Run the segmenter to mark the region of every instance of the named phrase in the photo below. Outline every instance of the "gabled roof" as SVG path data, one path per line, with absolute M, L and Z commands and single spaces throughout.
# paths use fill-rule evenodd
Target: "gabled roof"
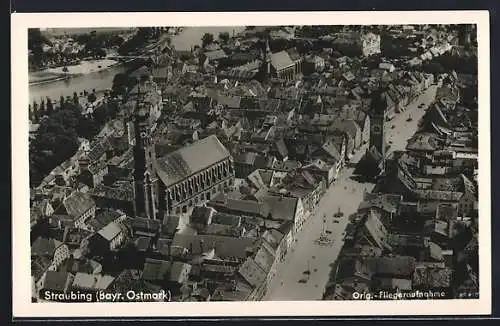
M 100 235 L 107 240 L 110 241 L 117 237 L 119 234 L 123 232 L 123 230 L 121 226 L 117 223 L 113 222 L 111 222 L 100 230 L 98 233 Z
M 373 273 L 369 265 L 365 263 L 359 259 L 344 259 L 339 262 L 339 267 L 337 271 L 336 278 L 338 282 L 342 282 L 344 279 L 349 278 L 355 276 L 366 279 L 367 281 L 371 280 Z
M 95 207 L 95 203 L 89 194 L 83 193 L 78 191 L 74 191 L 74 192 L 64 199 L 63 204 L 65 210 L 70 217 L 74 218 L 78 218 L 88 211 L 90 208 Z
M 269 272 L 273 264 L 275 259 L 275 255 L 274 251 L 266 241 L 262 242 L 260 247 L 257 251 L 254 258 L 255 262 L 267 273 Z
M 217 60 L 222 59 L 227 57 L 226 53 L 222 50 L 213 50 L 215 51 L 210 51 L 202 53 L 211 61 L 212 60 Z
M 62 245 L 62 242 L 52 238 L 38 237 L 35 241 L 31 246 L 31 256 L 46 256 L 53 257 L 57 248 L 61 245 Z
M 114 279 L 114 277 L 107 275 L 95 275 L 84 273 L 77 273 L 73 281 L 73 287 L 83 289 L 87 289 L 106 290 L 110 286 Z
M 265 231 L 262 235 L 262 239 L 268 243 L 274 250 L 278 247 L 284 236 L 281 232 L 275 229 L 270 229 Z
M 327 140 L 321 147 L 329 156 L 337 161 L 340 161 L 342 158 L 340 151 L 332 140 Z
M 406 256 L 394 256 L 390 257 L 389 256 L 385 257 L 379 257 L 372 259 L 372 265 L 374 269 L 376 275 L 381 276 L 400 278 L 412 278 L 415 270 L 416 264 L 416 260 L 414 257 Z
M 107 137 L 103 140 L 99 141 L 93 146 L 88 154 L 88 158 L 92 161 L 95 161 L 101 158 L 106 152 L 106 151 L 111 149 L 111 145 Z
M 38 281 L 40 278 L 48 269 L 52 264 L 52 259 L 47 256 L 32 256 L 31 261 L 31 275 Z
M 61 292 L 65 291 L 71 280 L 72 276 L 70 273 L 59 271 L 47 271 L 44 278 L 43 285 L 43 289 L 52 291 L 57 292 Z
M 354 138 L 361 132 L 361 128 L 356 121 L 355 121 L 351 119 L 337 119 L 332 125 L 332 127 L 343 131 L 347 133 L 352 137 Z
M 275 142 L 275 146 L 277 150 L 282 157 L 287 157 L 288 155 L 288 149 L 283 139 L 280 139 Z
M 170 275 L 170 281 L 178 283 L 182 283 L 184 281 L 183 277 L 185 274 L 190 272 L 192 266 L 189 264 L 177 261 L 174 261 L 171 266 Z
M 190 223 L 192 223 L 207 224 L 211 215 L 215 213 L 214 209 L 210 207 L 200 206 L 195 206 L 191 214 L 190 219 Z
M 200 235 L 176 234 L 173 239 L 172 246 L 177 247 L 184 248 L 188 250 L 192 250 L 191 254 L 198 255 L 196 254 L 201 254 L 210 248 L 215 248 L 215 253 L 218 257 L 225 258 L 234 258 L 241 259 L 247 257 L 247 252 L 253 245 L 255 241 L 254 239 L 243 237 L 238 238 L 225 236 L 211 235 Z
M 162 281 L 168 279 L 170 274 L 172 265 L 171 262 L 167 261 L 147 258 L 145 262 L 144 267 L 142 273 L 142 278 L 147 281 Z
M 238 271 L 241 276 L 253 287 L 257 287 L 263 283 L 266 278 L 266 272 L 257 264 L 253 258 L 248 258 L 240 267 Z
M 207 168 L 212 165 L 230 157 L 230 153 L 218 139 L 214 134 L 190 145 L 175 151 L 157 160 L 158 166 L 158 175 L 166 187 L 170 186 L 190 176 Z
M 220 93 L 217 97 L 217 103 L 221 105 L 226 106 L 229 108 L 240 108 L 240 104 L 241 98 L 240 96 L 230 96 L 220 95 Z
M 452 284 L 452 280 L 453 270 L 447 267 L 443 268 L 435 268 L 419 267 L 421 268 L 416 268 L 413 277 L 413 285 L 416 287 L 421 287 L 433 289 L 440 288 L 449 288 Z
M 276 196 L 263 196 L 259 199 L 269 208 L 269 211 L 272 219 L 277 220 L 294 220 L 297 203 L 297 198 Z
M 285 51 L 281 51 L 276 53 L 271 54 L 271 63 L 274 68 L 278 71 L 285 69 L 294 65 L 294 63 L 290 57 L 290 55 Z
M 296 61 L 301 59 L 300 55 L 295 47 L 294 47 L 286 50 L 289 56 L 292 61 Z
M 387 231 L 383 224 L 378 217 L 376 212 L 372 210 L 368 212 L 368 215 L 364 224 L 367 232 L 368 232 L 379 248 L 383 248 L 389 246 L 386 244 L 387 238 Z

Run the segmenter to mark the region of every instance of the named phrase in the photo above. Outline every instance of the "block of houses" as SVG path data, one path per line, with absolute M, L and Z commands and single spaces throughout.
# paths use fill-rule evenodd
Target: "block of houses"
M 95 217 L 96 204 L 89 194 L 77 191 L 73 191 L 70 195 L 63 199 L 62 203 L 57 207 L 55 209 L 54 214 L 51 218 L 53 224 L 58 224 L 62 226 L 67 226 L 71 228 L 78 228 L 87 229 L 87 222 Z
M 286 177 L 282 179 L 281 183 L 269 190 L 278 195 L 283 195 L 290 196 L 301 199 L 304 209 L 306 218 L 316 208 L 326 189 L 326 179 L 316 177 L 307 171 L 295 171 L 289 173 Z
M 436 291 L 445 292 L 447 296 L 446 298 L 451 298 L 451 294 L 453 270 L 447 267 L 428 267 L 422 266 L 416 268 L 413 277 L 412 282 L 412 286 L 414 290 L 426 291 Z
M 352 229 L 352 233 L 346 233 L 346 242 L 352 245 L 368 245 L 376 247 L 390 252 L 391 248 L 388 242 L 388 230 L 381 221 L 380 214 L 375 210 L 369 210 L 361 216 L 361 219 L 356 228 Z
M 293 222 L 294 226 L 294 232 L 297 233 L 302 227 L 307 217 L 305 213 L 303 204 L 301 199 L 297 198 L 281 196 L 270 195 L 266 195 L 259 198 L 262 203 L 269 208 L 268 218 L 273 220 L 282 221 L 289 221 Z
M 97 274 L 97 275 L 85 273 L 80 273 L 76 273 L 71 286 L 71 289 L 75 291 L 79 291 L 83 293 L 94 293 L 100 291 L 106 291 L 114 281 L 115 277 L 108 275 Z
M 328 185 L 332 184 L 338 177 L 340 170 L 340 166 L 335 161 L 331 161 L 327 162 L 320 159 L 317 159 L 312 162 L 302 167 L 301 169 L 308 171 L 313 174 L 317 174 L 326 179 L 328 184 Z
M 353 147 L 355 151 L 357 149 L 361 146 L 362 140 L 362 131 L 360 127 L 356 121 L 351 119 L 337 119 L 331 126 L 331 127 L 334 131 L 336 129 L 348 134 L 353 139 L 354 145 Z
M 117 251 L 124 242 L 128 236 L 126 227 L 120 223 L 115 222 L 111 222 L 98 231 L 88 239 L 88 246 L 89 250 L 93 253 L 105 253 L 111 251 Z
M 381 256 L 383 257 L 372 258 L 370 263 L 374 272 L 372 280 L 372 288 L 376 291 L 381 291 L 386 290 L 391 291 L 395 290 L 404 291 L 412 290 L 412 282 L 416 266 L 416 260 L 414 257 L 404 256 Z
M 176 291 L 187 281 L 191 270 L 191 265 L 183 262 L 173 261 L 175 262 L 152 259 L 146 259 L 142 273 L 142 279 L 161 286 L 168 286 L 169 289 Z
M 40 284 L 40 290 L 37 297 L 42 300 L 62 302 L 67 302 L 71 300 L 61 300 L 60 297 L 64 298 L 64 294 L 66 294 L 71 288 L 73 281 L 74 277 L 71 273 L 60 271 L 47 271 L 42 278 Z
M 31 244 L 31 256 L 32 262 L 31 266 L 36 288 L 40 289 L 43 275 L 48 271 L 56 271 L 63 262 L 70 257 L 70 251 L 67 245 L 58 240 L 51 238 L 39 237 Z
M 246 178 L 251 173 L 257 169 L 268 169 L 272 167 L 275 160 L 272 156 L 265 156 L 261 154 L 254 152 L 245 152 L 235 156 L 234 159 L 235 176 L 238 178 Z

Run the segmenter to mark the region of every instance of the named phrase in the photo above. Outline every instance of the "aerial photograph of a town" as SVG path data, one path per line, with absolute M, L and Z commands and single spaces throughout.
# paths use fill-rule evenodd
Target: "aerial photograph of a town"
M 479 295 L 478 222 L 478 81 L 477 24 L 362 25 L 182 27 L 30 28 L 28 34 L 29 100 L 29 156 L 32 302 L 153 302 L 477 299 Z

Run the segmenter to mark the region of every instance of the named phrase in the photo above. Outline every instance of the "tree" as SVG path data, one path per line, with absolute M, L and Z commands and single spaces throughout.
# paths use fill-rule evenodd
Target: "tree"
M 76 105 L 80 104 L 79 103 L 79 98 L 77 92 L 74 92 L 73 95 L 73 103 Z
M 35 102 L 37 101 L 33 101 L 33 114 L 34 122 L 37 123 L 39 122 L 39 117 L 40 119 L 39 115 L 38 108 L 38 103 Z
M 214 41 L 214 37 L 213 34 L 209 33 L 205 33 L 202 37 L 202 47 L 205 47 L 210 44 Z
M 123 95 L 129 83 L 128 76 L 123 73 L 117 73 L 114 77 L 112 85 L 112 90 L 114 93 Z
M 445 70 L 441 64 L 435 62 L 431 62 L 424 66 L 424 71 L 428 73 L 437 74 L 441 74 L 445 72 Z
M 96 101 L 97 99 L 96 94 L 94 93 L 90 93 L 87 98 L 90 103 L 92 103 Z
M 40 46 L 44 44 L 45 43 L 50 43 L 47 38 L 42 35 L 40 29 L 38 28 L 29 28 L 28 31 L 28 49 L 34 50 L 32 49 L 35 47 Z
M 59 108 L 60 108 L 64 105 L 65 101 L 64 97 L 65 96 L 61 95 L 59 101 Z
M 33 116 L 32 107 L 30 103 L 28 107 L 28 112 L 29 120 L 32 121 L 33 121 Z
M 107 55 L 105 50 L 101 48 L 99 48 L 95 50 L 95 56 L 98 58 L 103 58 L 107 56 L 105 55 Z
M 46 115 L 46 111 L 45 102 L 42 98 L 40 105 L 39 112 L 41 116 L 42 116 Z
M 47 96 L 46 101 L 47 102 L 46 109 L 47 115 L 51 115 L 54 110 L 52 101 L 49 96 L 48 98 Z
M 229 41 L 230 37 L 229 33 L 227 32 L 222 32 L 220 33 L 219 34 L 219 38 L 223 43 L 227 43 Z

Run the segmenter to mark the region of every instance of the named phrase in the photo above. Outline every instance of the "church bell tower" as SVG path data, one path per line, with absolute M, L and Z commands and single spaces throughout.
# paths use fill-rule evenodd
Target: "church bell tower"
M 151 138 L 151 134 L 149 122 L 149 114 L 144 106 L 141 102 L 136 108 L 134 115 L 135 143 L 133 151 L 134 159 L 134 190 L 135 210 L 136 216 L 144 217 L 156 220 L 157 216 L 158 184 L 155 171 L 155 152 L 154 145 Z
M 386 113 L 388 105 L 387 102 L 387 94 L 383 90 L 374 94 L 371 104 L 370 117 L 370 124 L 371 128 L 370 133 L 370 148 L 375 147 L 382 156 L 385 157 L 387 149 L 385 130 L 384 124 L 385 124 Z
M 271 65 L 272 61 L 271 56 L 271 51 L 269 43 L 269 37 L 266 36 L 265 44 L 261 48 L 261 60 L 262 62 L 260 66 L 259 73 L 261 76 L 261 80 L 266 80 L 270 78 L 271 76 Z

